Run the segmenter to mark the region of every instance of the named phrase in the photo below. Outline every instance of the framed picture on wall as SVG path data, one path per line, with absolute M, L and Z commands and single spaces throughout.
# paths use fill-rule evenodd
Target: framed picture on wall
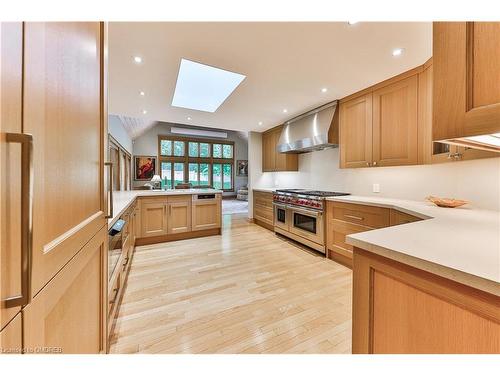
M 244 177 L 248 177 L 248 160 L 238 160 L 237 163 L 237 176 Z
M 139 181 L 147 181 L 151 180 L 156 173 L 156 156 L 134 156 L 134 165 L 135 167 L 134 180 Z

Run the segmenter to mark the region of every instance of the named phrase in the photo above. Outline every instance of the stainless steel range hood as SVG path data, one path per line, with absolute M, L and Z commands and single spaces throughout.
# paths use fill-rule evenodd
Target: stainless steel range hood
M 287 121 L 280 136 L 277 147 L 277 151 L 281 153 L 303 153 L 320 150 L 327 148 L 338 147 L 338 116 L 337 112 L 338 101 L 327 104 Z

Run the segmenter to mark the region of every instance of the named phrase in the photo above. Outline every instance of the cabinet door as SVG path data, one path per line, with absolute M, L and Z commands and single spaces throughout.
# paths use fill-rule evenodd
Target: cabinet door
M 275 167 L 275 159 L 274 136 L 274 132 L 266 132 L 268 133 L 263 133 L 262 138 L 262 161 L 263 165 L 262 167 L 264 172 L 274 171 Z
M 141 202 L 141 222 L 142 228 L 141 233 L 141 237 L 151 237 L 163 235 L 167 234 L 168 230 L 167 223 L 167 203 L 164 201 L 146 201 Z
M 346 168 L 366 167 L 371 165 L 372 161 L 372 93 L 368 94 L 340 104 L 340 168 Z
M 0 331 L 0 354 L 20 354 L 22 350 L 22 318 L 21 313 L 18 313 L 13 320 Z
M 173 198 L 178 198 L 176 197 L 170 197 L 168 205 L 168 234 L 182 233 L 191 231 L 191 202 L 184 199 L 182 200 L 171 202 L 170 199 Z
M 22 165 L 20 144 L 7 142 L 6 133 L 22 133 L 22 23 L 15 23 L 1 22 L 0 27 L 0 106 L 1 110 L 0 125 L 0 302 L 0 331 L 20 310 L 20 306 L 7 307 L 4 300 L 21 295 L 21 235 L 21 173 Z
M 103 178 L 103 124 L 101 120 L 101 51 L 102 47 L 100 26 L 99 22 L 26 23 L 24 35 L 24 132 L 33 134 L 34 203 L 33 212 L 33 251 L 32 294 L 34 295 L 106 224 L 102 194 Z
M 40 292 L 23 310 L 24 328 L 24 345 L 27 352 L 40 348 L 48 348 L 65 354 L 74 353 L 99 353 L 103 348 L 102 332 L 105 323 L 102 318 L 103 290 L 103 279 L 101 275 L 101 263 L 106 250 L 105 245 L 107 238 L 107 228 L 105 225 Z
M 205 200 L 193 201 L 192 212 L 192 230 L 194 231 L 198 230 L 215 229 L 221 227 L 221 203 L 219 198 L 214 200 Z
M 381 88 L 373 92 L 373 166 L 380 166 L 411 165 L 418 163 L 418 142 L 417 119 L 418 99 L 417 101 L 418 76 L 416 75 Z
M 434 92 L 433 97 L 434 112 L 433 131 L 433 140 L 440 140 L 500 132 L 500 91 L 498 87 L 500 80 L 500 22 L 434 22 L 433 27 Z

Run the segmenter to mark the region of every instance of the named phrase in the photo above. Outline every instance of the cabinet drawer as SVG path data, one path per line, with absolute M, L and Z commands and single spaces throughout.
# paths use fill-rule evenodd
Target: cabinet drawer
M 390 224 L 390 209 L 371 206 L 336 202 L 332 202 L 331 208 L 329 214 L 330 218 L 365 226 L 365 227 L 378 228 L 388 227 Z
M 417 217 L 397 210 L 391 209 L 390 216 L 390 224 L 391 226 L 403 224 L 410 223 L 423 220 L 423 219 Z
M 329 240 L 328 245 L 333 247 L 334 246 L 340 247 L 348 250 L 352 252 L 352 245 L 346 244 L 346 235 L 353 234 L 368 231 L 372 229 L 372 228 L 350 223 L 334 219 L 329 221 L 328 230 L 329 230 L 328 237 Z
M 254 201 L 254 205 L 268 207 L 272 208 L 273 194 L 271 193 L 254 191 L 254 197 L 253 195 Z

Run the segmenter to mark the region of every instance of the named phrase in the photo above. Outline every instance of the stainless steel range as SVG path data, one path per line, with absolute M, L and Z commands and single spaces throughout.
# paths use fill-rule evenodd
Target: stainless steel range
M 325 200 L 326 197 L 350 195 L 348 193 L 344 193 L 321 191 L 315 191 L 303 189 L 281 189 L 276 191 L 273 195 L 274 217 L 274 228 L 275 232 L 283 235 L 323 253 L 326 253 L 325 227 L 324 212 L 326 207 Z

